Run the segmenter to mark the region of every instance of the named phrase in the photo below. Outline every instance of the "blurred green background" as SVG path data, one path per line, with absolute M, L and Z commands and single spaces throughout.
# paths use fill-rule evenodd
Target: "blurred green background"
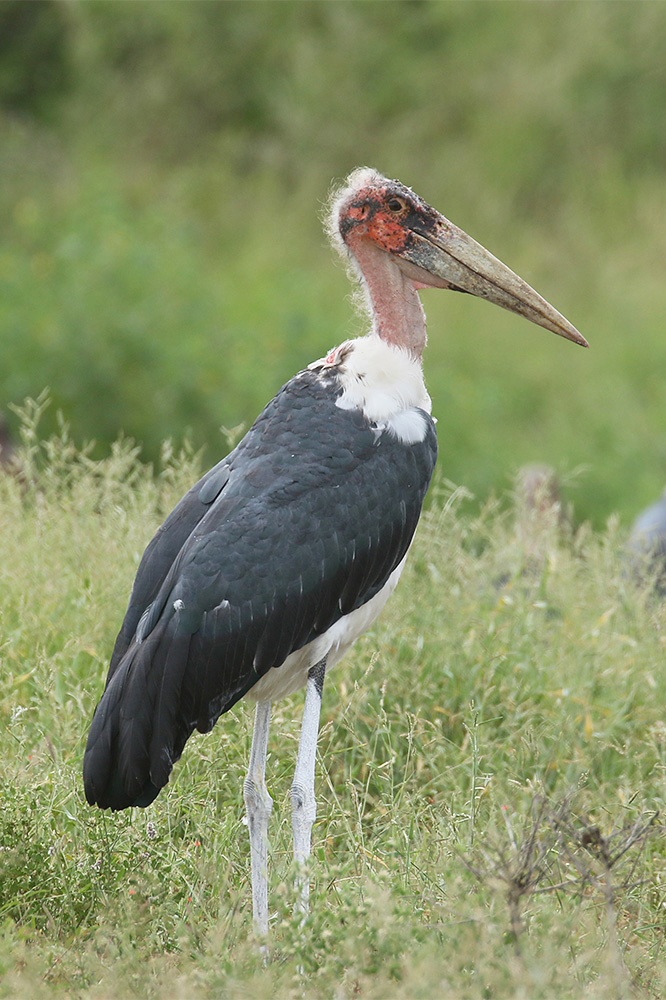
M 250 422 L 283 382 L 338 341 L 360 331 L 345 275 L 325 242 L 319 216 L 331 182 L 363 163 L 403 180 L 532 283 L 583 332 L 593 346 L 587 352 L 480 301 L 436 291 L 422 293 L 431 331 L 425 366 L 440 434 L 440 474 L 467 487 L 479 498 L 509 489 L 514 471 L 526 461 L 549 461 L 563 474 L 578 517 L 600 524 L 615 510 L 627 521 L 666 484 L 666 7 L 665 3 L 385 2 L 81 2 L 77 0 L 6 0 L 0 6 L 0 410 L 49 386 L 53 403 L 42 429 L 48 432 L 60 407 L 78 441 L 95 438 L 100 455 L 121 432 L 142 443 L 144 458 L 155 459 L 162 439 L 188 437 L 213 462 L 226 448 L 221 428 Z

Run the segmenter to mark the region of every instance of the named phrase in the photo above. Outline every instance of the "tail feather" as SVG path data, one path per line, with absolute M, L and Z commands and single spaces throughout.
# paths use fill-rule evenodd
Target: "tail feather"
M 133 651 L 129 651 L 124 660 L 121 669 L 115 674 L 112 682 L 107 687 L 95 711 L 87 741 L 83 767 L 85 795 L 90 805 L 98 804 L 103 808 L 110 807 L 110 802 L 106 801 L 108 788 L 112 783 L 112 770 L 114 751 L 118 735 L 120 705 Z
M 86 798 L 91 805 L 118 810 L 134 805 L 143 806 L 150 804 L 168 780 L 171 771 L 193 726 L 185 734 L 180 730 L 187 728 L 178 710 L 178 695 L 188 659 L 190 635 L 179 633 L 177 615 L 160 622 L 145 640 L 131 645 L 120 662 L 95 711 L 84 756 L 83 773 Z
M 167 652 L 155 709 L 153 728 L 150 744 L 151 778 L 158 787 L 162 787 L 168 781 L 173 765 L 180 755 L 185 740 L 180 740 L 180 749 L 176 748 L 177 734 L 186 726 L 188 738 L 195 726 L 187 727 L 182 718 L 181 709 L 181 690 L 185 669 L 188 662 L 191 634 L 177 631 L 174 636 L 165 640 L 167 644 Z

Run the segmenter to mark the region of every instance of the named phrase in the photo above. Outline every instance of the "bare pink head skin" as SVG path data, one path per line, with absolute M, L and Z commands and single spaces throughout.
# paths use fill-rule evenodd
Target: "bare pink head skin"
M 417 289 L 432 287 L 462 291 L 478 296 L 519 314 L 540 326 L 585 347 L 587 342 L 571 323 L 517 275 L 465 233 L 397 180 L 389 180 L 371 168 L 359 168 L 353 172 L 331 201 L 328 229 L 334 243 L 350 260 L 365 290 L 375 332 L 390 344 L 406 349 L 413 357 L 420 358 L 426 343 L 425 316 L 417 293 Z

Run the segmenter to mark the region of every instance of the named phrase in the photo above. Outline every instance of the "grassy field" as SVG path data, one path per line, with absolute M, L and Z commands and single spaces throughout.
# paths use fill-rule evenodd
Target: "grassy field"
M 106 460 L 94 461 L 74 449 L 64 432 L 40 446 L 34 409 L 25 415 L 28 450 L 24 480 L 0 478 L 1 587 L 0 622 L 0 997 L 134 997 L 510 998 L 661 997 L 666 984 L 663 945 L 666 867 L 662 817 L 666 755 L 664 608 L 622 575 L 618 528 L 572 533 L 548 523 L 516 524 L 513 511 L 490 505 L 480 514 L 440 477 L 399 591 L 378 624 L 332 674 L 325 689 L 317 782 L 319 817 L 314 831 L 312 916 L 302 931 L 291 915 L 290 788 L 302 695 L 276 706 L 267 776 L 275 804 L 271 827 L 271 963 L 262 965 L 252 937 L 247 833 L 243 825 L 242 782 L 248 758 L 252 712 L 242 703 L 207 736 L 192 739 L 168 789 L 148 808 L 111 816 L 89 809 L 83 797 L 79 772 L 85 736 L 139 554 L 159 521 L 195 474 L 195 459 L 166 452 L 157 478 L 122 444 Z

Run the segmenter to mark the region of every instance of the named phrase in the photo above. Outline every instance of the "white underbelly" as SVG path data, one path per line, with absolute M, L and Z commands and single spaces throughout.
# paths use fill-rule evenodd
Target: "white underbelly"
M 383 588 L 365 604 L 341 618 L 323 634 L 302 648 L 289 655 L 279 667 L 271 668 L 248 692 L 246 697 L 259 701 L 272 701 L 289 695 L 305 686 L 309 669 L 327 656 L 327 672 L 340 660 L 355 641 L 366 631 L 379 615 L 396 586 L 406 561 L 407 555 L 391 574 Z

